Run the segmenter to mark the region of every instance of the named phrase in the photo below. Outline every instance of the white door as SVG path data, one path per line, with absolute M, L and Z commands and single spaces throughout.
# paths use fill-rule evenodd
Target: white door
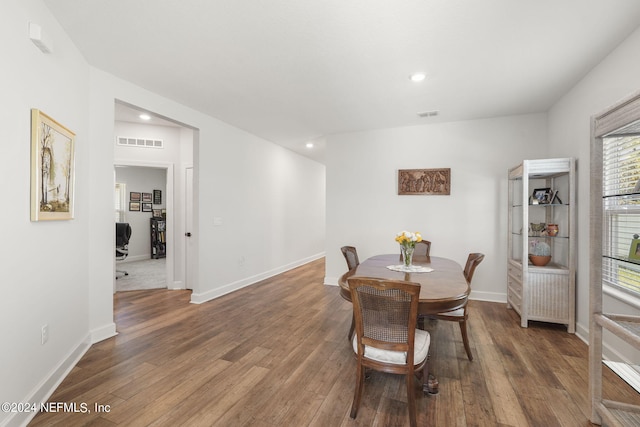
M 192 238 L 193 226 L 193 167 L 185 168 L 185 252 L 185 289 L 193 289 L 190 279 L 193 277 L 194 271 L 193 254 L 195 253 L 192 246 L 196 240 Z

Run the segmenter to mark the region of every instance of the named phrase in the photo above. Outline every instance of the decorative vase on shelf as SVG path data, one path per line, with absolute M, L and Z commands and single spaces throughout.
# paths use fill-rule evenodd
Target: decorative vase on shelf
M 554 237 L 558 235 L 559 229 L 557 224 L 548 224 L 546 227 L 547 232 L 548 236 Z
M 529 259 L 534 266 L 543 266 L 547 265 L 550 261 L 551 260 L 551 256 L 538 256 L 529 254 Z
M 412 266 L 412 259 L 415 247 L 400 245 L 402 255 L 403 259 L 403 265 L 408 268 Z
M 529 255 L 529 259 L 533 265 L 538 266 L 544 266 L 548 264 L 551 259 L 551 253 L 550 247 L 547 243 L 535 240 L 532 240 L 530 244 L 531 248 Z

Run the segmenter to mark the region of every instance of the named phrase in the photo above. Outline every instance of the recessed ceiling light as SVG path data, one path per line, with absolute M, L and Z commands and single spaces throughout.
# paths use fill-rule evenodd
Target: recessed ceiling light
M 314 144 L 310 142 L 308 142 L 307 144 L 306 142 L 306 147 L 309 148 L 313 148 L 314 146 Z
M 410 80 L 414 82 L 420 82 L 426 79 L 426 74 L 423 72 L 417 72 L 410 75 Z
M 150 120 L 151 116 L 147 114 L 143 114 L 145 113 L 139 115 L 139 118 L 143 120 Z

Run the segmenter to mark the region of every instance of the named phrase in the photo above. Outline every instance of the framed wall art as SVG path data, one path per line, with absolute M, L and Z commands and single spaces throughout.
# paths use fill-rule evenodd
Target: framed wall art
M 129 211 L 140 211 L 140 202 L 129 202 Z
M 153 190 L 153 204 L 159 205 L 157 204 L 162 204 L 162 191 L 160 190 Z
M 145 202 L 152 202 L 152 194 L 150 193 L 142 193 L 142 201 Z
M 145 202 L 143 203 L 142 204 L 142 211 L 145 212 L 152 212 L 152 203 L 149 203 Z
M 69 220 L 74 218 L 74 191 L 75 171 L 74 156 L 75 133 L 71 131 L 38 109 L 31 109 L 31 221 L 56 220 Z
M 130 192 L 130 201 L 135 202 L 140 202 L 141 200 L 141 193 L 139 192 Z
M 449 195 L 451 186 L 450 177 L 450 168 L 441 168 L 437 169 L 420 169 L 398 170 L 398 195 Z

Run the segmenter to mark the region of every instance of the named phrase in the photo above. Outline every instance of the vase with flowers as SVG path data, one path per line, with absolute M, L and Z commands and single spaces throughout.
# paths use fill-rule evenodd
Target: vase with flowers
M 416 243 L 422 241 L 421 233 L 417 232 L 402 231 L 396 234 L 395 240 L 399 243 L 402 255 L 403 262 L 404 268 L 410 268 L 412 265 L 412 259 L 415 248 Z

